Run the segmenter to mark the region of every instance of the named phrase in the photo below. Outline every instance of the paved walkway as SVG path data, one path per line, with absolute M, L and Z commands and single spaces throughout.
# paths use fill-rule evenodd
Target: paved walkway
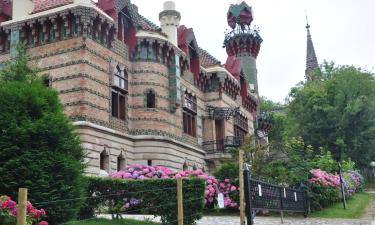
M 308 219 L 300 218 L 285 218 L 284 221 L 284 225 L 375 225 L 375 220 L 372 224 L 370 219 L 359 219 L 355 220 L 347 219 L 329 219 L 307 218 Z M 196 225 L 240 225 L 239 217 L 233 216 L 207 216 L 198 221 Z M 280 218 L 272 217 L 256 217 L 254 225 L 282 225 Z M 126 215 L 125 218 L 129 218 L 139 220 L 150 220 L 156 222 L 160 222 L 160 219 L 156 217 L 144 215 Z
M 317 219 L 309 218 L 305 219 L 301 218 L 293 218 L 289 219 L 284 219 L 284 225 L 371 225 L 371 222 L 368 220 L 355 220 L 333 219 Z M 240 225 L 239 217 L 205 217 L 199 221 L 197 225 Z M 280 218 L 258 217 L 254 220 L 254 225 L 275 225 L 282 224 Z

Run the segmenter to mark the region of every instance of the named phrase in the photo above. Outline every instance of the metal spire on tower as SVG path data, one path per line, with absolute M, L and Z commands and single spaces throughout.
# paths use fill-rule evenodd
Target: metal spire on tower
M 314 71 L 319 67 L 316 55 L 313 44 L 310 32 L 310 25 L 309 25 L 307 16 L 306 14 L 306 18 L 307 40 L 307 49 L 306 62 L 306 66 L 305 75 L 307 80 L 313 80 L 314 78 Z

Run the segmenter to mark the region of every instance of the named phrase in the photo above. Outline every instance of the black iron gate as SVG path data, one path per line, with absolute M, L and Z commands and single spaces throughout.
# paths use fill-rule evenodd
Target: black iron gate
M 251 179 L 247 166 L 245 164 L 244 173 L 244 183 L 245 193 L 247 225 L 253 225 L 253 218 L 256 210 L 266 210 L 280 212 L 282 217 L 282 212 L 294 212 L 303 213 L 306 218 L 308 211 L 307 192 L 304 190 L 299 190 L 271 184 Z

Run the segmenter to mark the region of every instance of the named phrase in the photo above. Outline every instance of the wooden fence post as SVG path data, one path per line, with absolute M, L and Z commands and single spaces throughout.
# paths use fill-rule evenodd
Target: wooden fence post
M 18 199 L 18 204 L 17 221 L 17 225 L 26 225 L 26 216 L 27 198 L 27 189 L 25 188 L 19 188 Z
M 177 181 L 177 191 L 178 207 L 178 225 L 183 225 L 183 201 L 182 184 L 182 178 L 178 178 Z
M 244 193 L 244 185 L 243 168 L 244 158 L 244 154 L 243 150 L 240 150 L 239 153 L 239 181 L 240 199 L 240 225 L 245 225 L 245 214 Z

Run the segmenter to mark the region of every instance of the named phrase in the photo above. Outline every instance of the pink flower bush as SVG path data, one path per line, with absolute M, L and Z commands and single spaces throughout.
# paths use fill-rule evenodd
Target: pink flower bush
M 113 178 L 134 179 L 141 179 L 160 178 L 168 178 L 174 173 L 169 168 L 161 166 L 151 166 L 145 165 L 136 164 L 128 166 L 124 171 L 115 172 L 110 175 Z
M 339 187 L 340 185 L 340 180 L 338 175 L 336 174 L 331 174 L 325 171 L 318 169 L 314 169 L 310 171 L 312 175 L 312 178 L 309 180 L 311 184 L 312 183 L 323 186 Z
M 319 169 L 314 169 L 310 171 L 312 176 L 312 178 L 308 181 L 311 183 L 320 186 L 332 187 L 336 187 L 337 189 L 341 189 L 340 178 L 338 174 L 332 174 L 325 171 L 323 171 Z M 359 191 L 359 190 L 363 184 L 363 180 L 362 176 L 358 173 L 349 171 L 350 172 L 345 172 L 342 177 L 346 195 L 351 196 L 355 193 Z
M 0 196 L 0 216 L 3 215 L 10 217 L 16 217 L 18 209 L 17 207 L 17 203 L 14 201 L 8 196 Z M 27 220 L 28 224 L 33 224 L 39 221 L 38 225 L 47 225 L 49 224 L 45 221 L 40 221 L 46 214 L 46 213 L 44 209 L 38 209 L 34 208 L 32 204 L 29 202 L 27 202 L 26 208 Z
M 222 183 L 214 177 L 209 175 L 205 173 L 201 170 L 192 170 L 182 171 L 175 173 L 167 167 L 159 166 L 151 166 L 135 164 L 129 166 L 123 171 L 116 172 L 111 174 L 110 177 L 114 178 L 131 179 L 150 179 L 154 178 L 165 179 L 170 178 L 193 177 L 197 177 L 206 180 L 205 198 L 206 206 L 211 207 L 216 203 L 216 198 L 219 193 L 222 193 L 224 196 L 224 201 L 225 207 L 232 208 L 238 208 L 238 204 L 231 199 L 230 194 L 238 191 L 236 186 L 232 185 L 229 179 L 225 179 Z M 138 204 L 140 200 L 134 199 L 137 201 L 130 201 L 127 199 L 124 204 L 123 208 L 126 209 Z
M 0 211 L 4 212 L 4 213 L 12 216 L 16 216 L 17 214 L 17 205 L 15 201 L 11 200 L 12 199 L 8 196 L 1 196 L 0 199 L 1 206 Z

